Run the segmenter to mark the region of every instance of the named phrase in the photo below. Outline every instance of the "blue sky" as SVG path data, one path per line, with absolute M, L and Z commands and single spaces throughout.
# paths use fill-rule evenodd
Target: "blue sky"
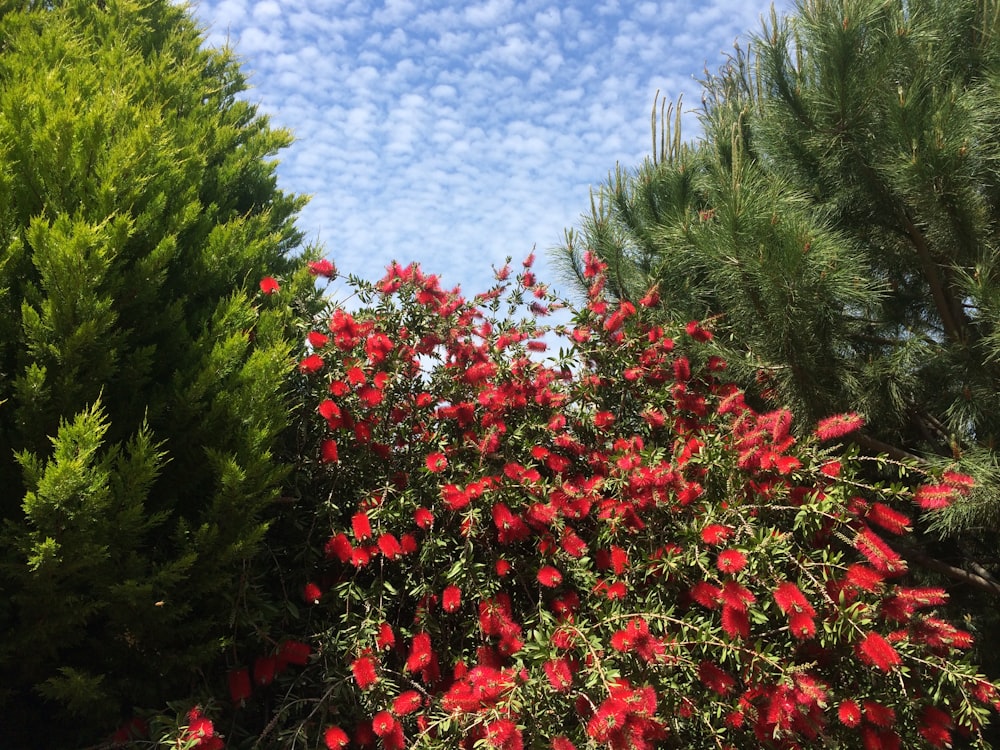
M 492 283 L 491 264 L 501 266 L 508 255 L 519 261 L 536 247 L 541 279 L 562 287 L 546 256 L 589 205 L 590 188 L 600 185 L 617 163 L 633 168 L 651 151 L 650 112 L 656 90 L 671 101 L 683 94 L 686 111 L 700 104 L 699 78 L 706 66 L 715 71 L 736 39 L 758 30 L 771 4 L 762 0 L 622 0 L 551 2 L 547 0 L 476 0 L 467 3 L 432 0 L 200 0 L 192 6 L 212 45 L 234 47 L 253 86 L 247 97 L 276 125 L 291 128 L 297 143 L 280 154 L 279 185 L 283 190 L 313 196 L 297 222 L 311 242 L 318 242 L 342 271 L 375 280 L 391 260 L 417 261 L 449 287 L 460 284 L 469 297 Z M 696 119 L 688 114 L 684 136 L 697 136 Z

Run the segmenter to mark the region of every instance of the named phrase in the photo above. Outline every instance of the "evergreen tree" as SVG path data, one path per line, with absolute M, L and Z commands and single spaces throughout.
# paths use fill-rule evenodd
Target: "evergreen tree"
M 996 628 L 1000 530 L 1000 468 L 995 447 L 1000 436 L 1000 234 L 1000 5 L 974 0 L 801 0 L 788 18 L 773 15 L 747 49 L 737 49 L 720 71 L 704 80 L 703 139 L 697 143 L 681 142 L 679 115 L 653 105 L 653 155 L 633 173 L 619 168 L 603 188 L 579 232 L 570 231 L 560 256 L 582 285 L 585 251 L 590 249 L 610 265 L 610 285 L 618 298 L 636 300 L 653 290 L 669 315 L 712 321 L 718 343 L 735 376 L 761 402 L 786 405 L 809 420 L 852 409 L 864 414 L 869 427 L 854 439 L 862 451 L 959 467 L 977 477 L 977 489 L 962 502 L 924 518 L 925 544 L 909 551 L 910 558 L 963 583 L 965 593 L 986 598 L 967 603 L 981 629 Z
M 206 49 L 188 11 L 166 0 L 53 1 L 6 0 L 0 4 L 0 514 L 3 519 L 0 561 L 0 736 L 14 745 L 68 747 L 109 734 L 124 711 L 188 694 L 225 647 L 253 627 L 265 631 L 266 609 L 248 560 L 260 550 L 270 511 L 287 470 L 281 459 L 281 438 L 289 422 L 288 377 L 300 341 L 288 299 L 309 297 L 313 280 L 295 252 L 302 240 L 292 221 L 304 201 L 276 189 L 273 155 L 291 141 L 238 96 L 246 82 L 229 52 Z M 266 277 L 279 277 L 285 288 L 257 286 Z

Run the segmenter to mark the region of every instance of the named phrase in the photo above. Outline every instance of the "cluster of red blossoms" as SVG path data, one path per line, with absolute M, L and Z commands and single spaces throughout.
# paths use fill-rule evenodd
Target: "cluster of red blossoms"
M 315 629 L 315 659 L 303 671 L 297 690 L 327 712 L 322 738 L 327 748 L 481 747 L 520 750 L 527 745 L 564 750 L 593 746 L 637 750 L 662 746 L 790 749 L 829 744 L 870 748 L 948 747 L 958 736 L 976 742 L 999 693 L 961 657 L 972 637 L 939 617 L 943 591 L 906 585 L 907 565 L 890 540 L 910 532 L 912 512 L 932 511 L 968 494 L 971 480 L 953 471 L 913 488 L 911 508 L 859 475 L 857 461 L 839 447 L 865 425 L 858 414 L 838 415 L 799 432 L 787 409 L 758 414 L 722 376 L 726 365 L 713 354 L 711 329 L 694 321 L 672 330 L 655 316 L 656 289 L 634 303 L 608 299 L 601 262 L 587 256 L 583 274 L 591 285 L 586 304 L 567 325 L 548 327 L 539 321 L 562 305 L 534 276 L 529 257 L 521 271 L 499 270 L 497 286 L 470 302 L 415 266 L 392 266 L 383 279 L 359 296 L 372 304 L 350 312 L 337 306 L 307 338 L 311 351 L 298 366 L 316 403 L 314 470 L 321 502 L 307 527 L 321 529 L 310 548 L 323 550 L 302 589 Z M 521 319 L 496 313 L 505 299 L 530 311 Z M 537 354 L 560 336 L 565 350 L 543 363 Z

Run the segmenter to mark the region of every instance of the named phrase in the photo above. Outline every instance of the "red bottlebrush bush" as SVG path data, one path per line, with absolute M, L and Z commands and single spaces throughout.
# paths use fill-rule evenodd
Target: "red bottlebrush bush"
M 950 493 L 968 491 L 964 483 L 931 477 L 908 493 L 863 481 L 862 460 L 835 441 L 861 422 L 853 413 L 796 430 L 789 412 L 755 413 L 724 377 L 724 364 L 710 354 L 711 331 L 695 323 L 668 330 L 648 319 L 646 307 L 623 309 L 604 299 L 596 262 L 588 304 L 555 330 L 499 311 L 504 300 L 541 299 L 547 312 L 560 306 L 526 271 L 469 302 L 414 266 L 395 267 L 374 287 L 358 282 L 361 308 L 332 310 L 313 333 L 322 369 L 301 369 L 312 447 L 302 463 L 304 492 L 293 528 L 313 530 L 310 537 L 283 540 L 310 552 L 302 576 L 321 585 L 323 597 L 276 639 L 309 644 L 311 656 L 271 711 L 262 745 L 343 747 L 642 748 L 942 747 L 961 736 L 975 744 L 999 693 L 962 657 L 971 637 L 935 615 L 944 592 L 909 586 L 907 561 L 892 545 L 909 531 L 908 518 Z M 559 355 L 542 362 L 529 345 L 544 338 Z M 375 540 L 401 540 L 390 550 Z

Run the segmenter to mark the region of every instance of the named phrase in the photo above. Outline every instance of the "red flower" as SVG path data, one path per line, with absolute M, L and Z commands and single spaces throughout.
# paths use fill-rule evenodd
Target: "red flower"
M 485 729 L 488 746 L 500 750 L 523 750 L 523 740 L 521 732 L 513 721 L 506 719 L 500 719 L 486 724 Z
M 307 335 L 307 340 L 310 346 L 317 349 L 324 347 L 329 341 L 329 337 L 326 335 L 316 331 L 310 331 Z
M 461 599 L 461 589 L 453 585 L 449 585 L 444 590 L 442 594 L 442 609 L 446 612 L 450 613 L 454 612 L 460 607 Z
M 259 284 L 260 290 L 266 295 L 274 294 L 280 290 L 280 285 L 272 276 L 262 278 Z
M 498 559 L 495 564 L 495 568 L 496 574 L 500 577 L 505 577 L 509 573 L 512 568 L 511 563 L 504 559 Z
M 337 443 L 331 439 L 326 439 L 321 444 L 321 463 L 334 463 L 339 461 L 339 456 Z
M 448 465 L 448 459 L 443 453 L 437 452 L 428 455 L 425 462 L 428 470 L 433 473 L 438 473 L 444 470 Z
M 816 427 L 814 433 L 819 440 L 824 441 L 837 439 L 845 436 L 859 429 L 864 426 L 865 421 L 858 413 L 851 412 L 832 416 L 820 421 Z
M 299 370 L 304 374 L 314 374 L 323 368 L 324 364 L 323 358 L 316 354 L 312 354 L 302 359 L 299 363 Z
M 558 736 L 552 739 L 551 746 L 552 750 L 576 750 L 575 746 L 566 736 Z
M 415 711 L 421 706 L 423 700 L 421 694 L 415 690 L 409 690 L 401 694 L 394 700 L 392 710 L 398 716 L 406 715 Z
M 710 609 L 714 609 L 718 607 L 721 601 L 721 590 L 717 587 L 704 581 L 700 581 L 690 588 L 690 597 L 699 604 Z
M 895 713 L 893 709 L 871 700 L 865 700 L 863 703 L 863 714 L 866 721 L 874 725 L 884 728 L 890 728 L 895 722 Z
M 898 534 L 904 534 L 910 529 L 911 519 L 907 516 L 879 502 L 874 502 L 866 513 L 866 519 L 891 533 Z
M 914 500 L 923 510 L 933 510 L 946 507 L 950 505 L 954 499 L 957 493 L 956 489 L 950 485 L 945 484 L 923 486 L 917 489 L 914 495 Z
M 411 672 L 418 671 L 428 666 L 431 662 L 432 653 L 431 646 L 431 639 L 429 634 L 424 631 L 415 635 L 411 643 L 411 649 L 405 664 L 406 671 Z
M 240 704 L 251 696 L 251 683 L 248 669 L 242 668 L 228 672 L 228 685 L 231 698 L 233 703 Z
M 699 679 L 706 687 L 724 697 L 736 684 L 736 679 L 713 663 L 706 660 L 699 665 Z
M 372 534 L 372 530 L 369 517 L 366 512 L 357 512 L 352 518 L 352 528 L 354 536 L 358 541 L 362 541 L 371 538 Z
M 304 587 L 303 592 L 303 598 L 306 603 L 311 604 L 318 604 L 322 596 L 322 592 L 318 585 L 312 582 L 308 582 Z
M 838 707 L 838 717 L 841 723 L 846 726 L 851 728 L 856 727 L 860 724 L 861 718 L 861 709 L 857 702 L 853 700 L 843 700 Z
M 815 635 L 816 629 L 816 624 L 813 616 L 806 612 L 794 612 L 789 617 L 789 629 L 793 636 L 801 641 L 810 638 Z
M 546 676 L 552 689 L 558 692 L 565 692 L 571 687 L 573 676 L 569 662 L 563 658 L 557 658 L 545 662 L 543 666 Z
M 372 731 L 378 736 L 384 738 L 393 732 L 397 725 L 396 720 L 389 711 L 382 711 L 375 714 L 372 720 Z
M 422 507 L 418 507 L 414 512 L 414 523 L 420 528 L 426 530 L 433 524 L 434 518 L 433 514 L 429 509 Z
M 278 657 L 278 662 L 279 670 L 288 665 L 304 666 L 308 661 L 311 651 L 310 646 L 306 643 L 299 641 L 285 641 L 280 647 Z
M 325 258 L 318 261 L 312 261 L 307 264 L 310 274 L 323 277 L 330 278 L 336 274 L 337 270 L 334 264 Z
M 929 744 L 937 748 L 951 747 L 951 728 L 953 724 L 951 718 L 947 712 L 932 706 L 926 706 L 921 713 L 919 732 Z
M 899 655 L 889 642 L 883 637 L 877 633 L 871 632 L 863 640 L 856 645 L 855 651 L 859 659 L 866 664 L 872 665 L 883 671 L 889 671 L 892 667 L 902 663 Z
M 785 614 L 804 613 L 808 614 L 810 617 L 815 615 L 815 610 L 795 583 L 788 581 L 783 581 L 776 589 L 774 593 L 774 599 L 780 610 Z
M 562 575 L 559 570 L 552 566 L 544 566 L 537 572 L 537 580 L 544 586 L 551 588 L 558 586 L 562 581 Z
M 375 663 L 369 656 L 363 656 L 356 659 L 351 665 L 351 670 L 355 680 L 361 690 L 366 690 L 375 684 L 378 680 Z
M 568 526 L 566 526 L 563 531 L 560 541 L 560 545 L 567 554 L 575 558 L 581 558 L 587 549 L 587 543 Z
M 380 536 L 377 542 L 378 548 L 386 558 L 391 560 L 403 555 L 403 550 L 398 539 L 392 533 L 385 533 Z
M 744 554 L 738 550 L 734 549 L 727 549 L 718 554 L 716 565 L 719 570 L 724 573 L 735 573 L 741 570 L 745 567 L 747 560 Z
M 858 534 L 854 543 L 855 548 L 864 555 L 875 569 L 882 573 L 891 574 L 900 573 L 906 570 L 906 562 L 883 540 L 866 525 Z
M 733 533 L 732 529 L 723 525 L 717 524 L 711 524 L 703 529 L 701 533 L 702 540 L 707 544 L 718 544 L 728 539 Z
M 376 640 L 377 649 L 383 650 L 391 648 L 395 646 L 395 635 L 391 626 L 389 623 L 384 622 L 380 625 Z
M 254 682 L 262 687 L 268 685 L 273 681 L 277 665 L 277 658 L 273 656 L 258 657 L 255 661 L 253 668 L 253 674 Z
M 349 742 L 349 738 L 344 730 L 337 726 L 331 726 L 326 729 L 324 733 L 324 741 L 328 750 L 340 750 L 346 746 Z

